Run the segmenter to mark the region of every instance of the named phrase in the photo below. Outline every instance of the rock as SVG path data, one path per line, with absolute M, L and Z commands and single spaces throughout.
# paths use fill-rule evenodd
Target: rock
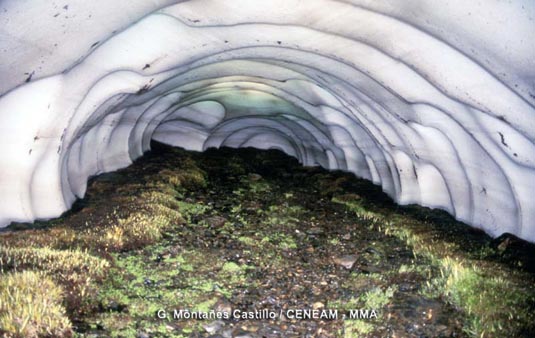
M 205 331 L 210 334 L 214 334 L 220 330 L 225 324 L 223 321 L 219 320 L 215 321 L 214 321 L 208 324 L 203 324 L 202 326 Z
M 313 227 L 311 228 L 306 230 L 306 233 L 310 235 L 319 235 L 324 233 L 324 230 L 321 228 L 317 227 Z
M 379 256 L 381 256 L 381 253 L 376 249 L 372 247 L 369 247 L 365 249 L 365 252 Z
M 398 290 L 402 292 L 410 292 L 416 290 L 418 287 L 415 285 L 411 283 L 404 282 L 399 284 Z
M 275 297 L 271 296 L 267 296 L 263 302 L 271 305 L 277 305 L 279 304 L 279 300 Z
M 359 265 L 358 268 L 360 270 L 364 273 L 366 274 L 373 273 L 380 273 L 384 270 L 383 269 L 377 266 L 369 265 Z
M 406 337 L 406 333 L 402 330 L 394 330 L 391 335 L 392 338 L 404 338 Z
M 334 259 L 334 263 L 343 267 L 347 269 L 351 269 L 355 263 L 358 257 L 359 256 L 353 255 L 348 255 L 344 256 L 337 258 Z
M 240 329 L 234 333 L 232 337 L 235 338 L 255 338 L 255 337 L 254 333 L 244 330 Z
M 136 337 L 137 338 L 150 338 L 149 334 L 148 334 L 144 332 L 139 332 Z
M 218 228 L 223 226 L 227 221 L 227 219 L 226 218 L 221 216 L 216 215 L 214 216 L 208 217 L 203 220 L 209 225 L 214 228 Z
M 254 173 L 250 173 L 248 176 L 248 179 L 253 182 L 258 181 L 262 179 L 262 176 L 258 174 Z
M 105 308 L 106 310 L 114 312 L 121 312 L 126 309 L 126 306 L 115 301 L 110 301 L 108 305 Z
M 437 332 L 442 333 L 446 333 L 444 332 L 448 331 L 448 327 L 444 325 L 437 325 L 435 329 L 436 329 Z
M 232 304 L 224 297 L 223 297 L 219 299 L 214 306 L 214 311 L 219 312 L 225 312 L 230 314 L 232 311 Z
M 414 335 L 419 335 L 420 332 L 422 327 L 421 326 L 420 324 L 416 323 L 411 323 L 407 325 L 406 328 L 405 327 L 407 333 Z
M 535 255 L 532 254 L 535 252 L 535 243 L 530 243 L 516 236 L 509 233 L 505 233 L 490 242 L 490 247 L 496 250 L 501 255 L 504 260 L 521 267 L 525 270 L 530 272 L 535 273 Z
M 273 325 L 266 325 L 258 330 L 257 334 L 262 337 L 269 338 L 273 338 L 284 337 L 284 335 L 281 328 L 278 327 Z
M 233 337 L 232 330 L 233 329 L 226 329 L 221 332 L 220 331 L 220 335 L 224 338 L 231 338 Z
M 313 309 L 315 310 L 320 309 L 325 307 L 325 305 L 321 302 L 315 302 L 313 305 Z

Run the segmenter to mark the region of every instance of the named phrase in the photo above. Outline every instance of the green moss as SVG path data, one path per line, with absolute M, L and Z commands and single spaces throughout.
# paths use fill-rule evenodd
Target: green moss
M 378 310 L 382 308 L 391 301 L 395 291 L 395 287 L 389 287 L 384 290 L 378 287 L 376 287 L 371 290 L 367 292 L 359 297 L 359 301 L 363 303 L 363 308 L 369 309 L 373 309 Z
M 527 290 L 520 289 L 506 277 L 495 273 L 489 275 L 476 266 L 467 265 L 459 260 L 444 258 L 442 262 L 445 279 L 444 291 L 451 301 L 466 311 L 468 315 L 468 323 L 465 327 L 465 331 L 471 335 L 479 337 L 501 335 L 517 323 L 526 323 L 533 320 L 533 315 L 524 309 L 529 309 L 531 303 L 535 303 L 535 296 Z M 521 311 L 514 311 L 521 308 Z
M 181 337 L 198 335 L 204 332 L 197 321 L 183 321 L 171 323 L 155 320 L 155 312 L 160 309 L 210 310 L 219 299 L 225 298 L 236 304 L 249 299 L 242 297 L 241 290 L 261 288 L 259 279 L 265 274 L 309 269 L 308 262 L 297 262 L 288 256 L 300 257 L 303 251 L 289 252 L 301 248 L 312 248 L 311 256 L 327 258 L 333 252 L 356 254 L 381 274 L 326 270 L 335 273 L 342 272 L 340 299 L 328 300 L 329 307 L 344 310 L 358 308 L 383 309 L 394 300 L 395 285 L 403 278 L 429 280 L 421 292 L 431 298 L 445 299 L 466 314 L 465 331 L 472 337 L 499 337 L 508 334 L 520 336 L 521 329 L 529 328 L 535 321 L 529 311 L 534 292 L 498 264 L 473 260 L 496 255 L 498 251 L 484 246 L 474 249 L 471 255 L 464 254 L 462 245 L 442 239 L 439 232 L 431 229 L 434 224 L 395 209 L 372 203 L 365 198 L 352 194 L 336 196 L 333 201 L 344 205 L 356 215 L 355 236 L 345 237 L 330 229 L 330 223 L 325 229 L 325 236 L 309 236 L 305 230 L 312 224 L 325 222 L 324 211 L 308 210 L 297 204 L 305 191 L 298 189 L 283 194 L 271 179 L 256 176 L 240 179 L 254 165 L 242 160 L 228 165 L 224 175 L 203 165 L 218 180 L 228 180 L 238 187 L 205 187 L 207 175 L 196 166 L 193 155 L 173 149 L 180 157 L 170 162 L 146 163 L 141 168 L 133 166 L 109 177 L 99 177 L 90 188 L 81 211 L 52 222 L 44 222 L 41 229 L 0 235 L 10 247 L 40 249 L 36 255 L 54 257 L 38 262 L 17 263 L 17 270 L 29 269 L 46 271 L 47 276 L 66 275 L 76 279 L 63 281 L 55 277 L 50 280 L 65 291 L 72 280 L 81 285 L 87 280 L 92 288 L 98 284 L 98 293 L 81 289 L 79 293 L 87 295 L 87 309 L 99 305 L 104 311 L 83 317 L 97 331 L 104 327 L 105 335 L 113 337 L 135 337 L 142 331 L 158 337 Z M 346 320 L 331 327 L 341 328 L 339 334 L 347 337 L 368 336 L 377 328 L 382 334 L 385 328 L 374 321 Z M 73 258 L 62 258 L 73 252 L 110 262 L 106 278 L 96 277 Z M 303 180 L 321 181 L 320 188 L 322 194 L 346 193 L 347 177 L 334 180 L 330 174 L 308 175 Z M 401 266 L 385 261 L 389 251 L 385 247 L 391 243 L 403 246 L 398 238 L 413 248 L 414 259 L 407 258 Z M 372 230 L 370 243 L 373 252 L 350 246 L 366 228 Z M 192 201 L 199 193 L 210 199 L 207 195 L 220 194 L 214 207 Z M 224 216 L 228 221 L 220 227 L 211 227 L 205 214 Z M 235 252 L 224 249 L 226 245 L 240 251 L 239 262 L 228 261 Z M 49 261 L 69 262 L 62 273 Z M 385 234 L 385 244 L 375 239 L 377 229 Z M 14 270 L 15 265 L 3 259 L 4 270 Z M 68 304 L 69 294 L 65 292 L 59 297 L 62 304 Z M 445 217 L 439 221 L 451 226 Z
M 190 223 L 192 222 L 192 216 L 196 216 L 201 215 L 205 213 L 209 210 L 210 210 L 210 207 L 202 204 L 196 203 L 190 203 L 182 201 L 178 201 L 177 204 L 178 204 L 178 208 L 181 214 L 185 217 L 189 224 Z
M 458 244 L 445 240 L 437 241 L 437 237 L 441 235 L 442 230 L 435 228 L 429 223 L 417 220 L 408 215 L 398 213 L 391 215 L 383 211 L 386 216 L 381 215 L 359 198 L 355 199 L 351 196 L 346 195 L 333 198 L 333 201 L 345 205 L 359 217 L 370 222 L 372 226 L 386 234 L 397 237 L 412 247 L 415 254 L 424 257 L 430 261 L 435 269 L 440 269 L 441 275 L 429 280 L 421 292 L 425 296 L 435 298 L 445 298 L 453 305 L 467 314 L 463 329 L 469 336 L 481 338 L 486 337 L 519 336 L 524 329 L 535 329 L 535 314 L 530 310 L 535 301 L 535 291 L 523 283 L 524 278 L 497 263 L 487 262 L 483 264 L 474 259 L 493 254 L 494 250 L 483 246 L 474 253 L 468 253 Z M 432 275 L 430 269 L 422 270 L 415 267 L 401 266 L 399 272 L 416 272 L 428 277 Z M 370 298 L 372 302 L 383 301 L 383 296 L 377 295 Z M 454 255 L 455 259 L 450 258 Z
M 15 270 L 13 271 L 34 270 L 41 271 L 49 276 L 65 288 L 66 292 L 64 302 L 69 312 L 74 313 L 83 313 L 91 310 L 94 305 L 91 301 L 97 291 L 96 282 L 102 280 L 109 267 L 109 263 L 105 260 L 91 255 L 86 251 L 74 250 L 57 250 L 46 248 L 20 248 L 0 247 L 0 270 L 5 271 Z
M 360 218 L 364 220 L 378 221 L 383 218 L 380 213 L 374 212 L 365 207 L 360 199 L 355 200 L 351 198 L 351 196 L 344 195 L 344 196 L 333 197 L 332 201 L 336 203 L 340 203 L 345 205 L 352 211 Z
M 239 236 L 237 240 L 242 243 L 248 246 L 252 246 L 257 245 L 257 241 L 254 239 L 250 237 L 244 236 Z
M 363 320 L 344 320 L 343 327 L 344 325 L 342 336 L 345 338 L 357 338 L 362 336 L 360 335 L 366 335 L 372 332 L 375 326 Z
M 158 172 L 158 179 L 163 182 L 170 185 L 176 189 L 191 189 L 198 188 L 206 186 L 206 173 L 198 168 L 195 162 L 188 158 L 185 158 L 182 164 L 182 168 L 164 169 Z
M 359 308 L 379 311 L 391 301 L 393 297 L 396 287 L 390 287 L 384 288 L 377 286 L 357 297 L 353 297 L 347 300 L 340 299 L 329 303 L 329 307 L 345 311 L 348 311 L 352 309 L 359 309 Z
M 384 286 L 386 283 L 382 275 L 377 273 L 362 274 L 360 273 L 352 272 L 348 278 L 343 282 L 342 286 L 349 289 L 358 290 L 362 290 L 370 287 L 379 286 Z
M 63 290 L 42 272 L 35 272 L 26 271 L 6 274 L 2 274 L 0 280 L 0 334 L 5 337 L 30 338 L 49 336 L 58 337 L 68 337 L 72 336 L 71 324 L 62 305 L 62 298 Z
M 288 250 L 297 249 L 298 247 L 297 243 L 293 237 L 284 233 L 275 233 L 271 235 L 263 238 L 262 237 L 261 243 L 269 243 L 273 244 L 279 248 L 280 249 L 284 250 Z
M 214 299 L 209 299 L 205 301 L 199 303 L 194 306 L 193 311 L 207 312 L 211 310 L 217 301 L 217 298 L 212 298 Z
M 224 272 L 231 273 L 242 272 L 243 270 L 243 268 L 239 265 L 237 263 L 231 262 L 227 262 L 223 265 L 222 270 Z
M 340 240 L 337 238 L 333 238 L 329 240 L 329 242 L 330 244 L 335 246 L 339 244 L 340 244 Z
M 271 188 L 269 184 L 265 181 L 261 180 L 262 181 L 255 181 L 250 183 L 249 188 L 250 192 L 253 194 L 258 194 L 267 193 L 271 191 Z

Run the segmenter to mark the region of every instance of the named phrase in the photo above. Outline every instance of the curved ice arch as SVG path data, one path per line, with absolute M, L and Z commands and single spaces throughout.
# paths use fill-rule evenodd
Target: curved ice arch
M 348 170 L 379 185 L 400 204 L 415 203 L 446 210 L 456 217 L 495 236 L 507 231 L 535 242 L 535 204 L 530 195 L 535 189 L 535 96 L 532 80 L 535 76 L 535 42 L 532 38 L 535 3 L 529 1 L 481 3 L 451 0 L 429 6 L 424 0 L 408 0 L 400 4 L 362 0 L 340 1 L 254 0 L 130 1 L 70 1 L 64 8 L 43 0 L 25 1 L 6 0 L 0 4 L 0 58 L 0 152 L 0 224 L 57 216 L 84 194 L 89 176 L 126 166 L 149 149 L 151 139 L 199 151 L 211 146 L 249 146 L 281 149 L 306 164 Z

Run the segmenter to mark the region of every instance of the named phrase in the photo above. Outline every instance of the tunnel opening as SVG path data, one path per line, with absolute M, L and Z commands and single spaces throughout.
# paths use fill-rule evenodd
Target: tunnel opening
M 502 1 L 422 0 L 386 1 L 352 0 L 113 0 L 70 0 L 65 4 L 44 0 L 0 1 L 0 291 L 0 336 L 13 337 L 292 337 L 535 337 L 534 243 L 535 239 L 535 91 L 535 41 L 533 37 L 535 1 Z
M 535 281 L 534 246 L 510 234 L 495 240 L 483 232 L 460 222 L 444 211 L 397 204 L 376 185 L 345 171 L 328 171 L 318 166 L 303 166 L 299 160 L 277 149 L 235 148 L 210 148 L 202 152 L 194 152 L 152 141 L 150 151 L 126 168 L 92 177 L 89 181 L 86 195 L 58 220 L 11 224 L 1 234 L 3 242 L 0 264 L 3 270 L 55 270 L 55 282 L 72 295 L 61 301 L 71 326 L 62 326 L 54 321 L 48 328 L 61 337 L 71 330 L 82 336 L 128 335 L 158 337 L 188 336 L 205 337 L 302 337 L 308 335 L 329 337 L 378 336 L 471 336 L 476 330 L 492 330 L 499 336 L 501 326 L 519 336 L 530 336 L 534 331 L 532 317 L 535 304 L 533 285 Z M 517 314 L 516 321 L 506 321 L 509 312 Z M 61 263 L 51 264 L 57 258 Z

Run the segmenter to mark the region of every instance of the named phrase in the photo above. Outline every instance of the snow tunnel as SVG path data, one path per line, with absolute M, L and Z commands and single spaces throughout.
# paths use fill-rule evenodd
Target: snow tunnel
M 53 218 L 67 210 L 77 198 L 83 198 L 89 177 L 124 167 L 149 150 L 151 140 L 198 151 L 213 147 L 250 147 L 282 150 L 306 165 L 349 171 L 378 185 L 399 204 L 414 204 L 443 209 L 462 221 L 496 236 L 507 232 L 533 242 L 535 238 L 535 54 L 535 2 L 529 1 L 404 0 L 400 1 L 338 0 L 237 0 L 227 1 L 209 0 L 25 1 L 5 0 L 0 5 L 0 227 L 11 222 Z

